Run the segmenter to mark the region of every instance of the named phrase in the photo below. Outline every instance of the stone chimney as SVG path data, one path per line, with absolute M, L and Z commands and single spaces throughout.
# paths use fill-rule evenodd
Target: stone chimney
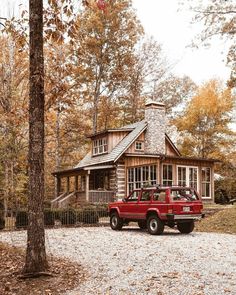
M 165 109 L 165 105 L 159 102 L 153 101 L 148 101 L 145 105 L 145 120 L 148 124 L 146 131 L 145 138 L 145 151 L 146 153 L 155 154 L 165 154 L 165 136 L 166 126 Z

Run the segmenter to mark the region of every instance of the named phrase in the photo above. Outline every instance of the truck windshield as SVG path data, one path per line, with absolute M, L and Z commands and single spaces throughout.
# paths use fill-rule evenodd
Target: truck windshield
M 181 201 L 179 200 L 186 201 L 194 201 L 199 199 L 195 191 L 192 189 L 182 188 L 184 189 L 171 189 L 171 197 L 172 201 Z

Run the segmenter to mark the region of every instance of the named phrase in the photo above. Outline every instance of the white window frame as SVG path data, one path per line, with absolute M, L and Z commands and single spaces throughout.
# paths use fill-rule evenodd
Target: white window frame
M 172 164 L 164 163 L 162 165 L 162 169 L 161 173 L 162 177 L 162 184 L 165 185 L 164 182 L 164 181 L 169 182 L 171 182 L 171 186 L 172 184 L 173 186 L 174 176 L 174 168 Z M 172 179 L 164 179 L 164 166 L 171 166 L 172 168 Z M 170 185 L 166 185 L 169 186 L 170 186 Z
M 211 167 L 207 167 L 203 166 L 205 167 L 201 167 L 201 194 L 203 199 L 211 199 L 212 187 L 212 171 Z M 205 169 L 208 168 L 210 169 L 210 181 L 203 181 L 202 178 L 202 169 Z M 204 196 L 203 195 L 203 184 L 207 184 L 205 183 L 209 183 L 209 195 L 208 197 Z
M 177 184 L 179 184 L 178 172 L 178 168 L 180 167 L 182 168 L 186 168 L 186 187 L 190 187 L 189 180 L 189 176 L 190 172 L 189 174 L 190 170 L 189 172 L 190 168 L 198 169 L 197 170 L 197 187 L 196 189 L 199 193 L 199 167 L 195 166 L 189 166 L 181 165 L 177 165 L 176 170 Z
M 130 184 L 133 188 L 133 189 L 137 189 L 143 187 L 144 184 L 150 182 L 156 182 L 150 185 L 156 186 L 158 182 L 158 164 L 155 163 L 155 164 L 150 165 L 149 163 L 148 165 L 136 166 L 127 168 L 127 194 L 128 194 L 133 190 L 129 190 L 129 188 Z M 148 167 L 148 174 L 150 179 L 152 169 L 154 169 L 150 167 L 154 167 L 155 165 L 155 169 L 156 179 L 152 179 L 144 180 L 143 169 L 143 167 Z M 129 173 L 130 169 L 133 169 L 133 181 L 129 181 Z M 140 180 L 138 181 L 136 181 L 137 177 L 136 176 L 136 169 L 139 169 L 140 167 Z M 136 185 L 137 183 L 138 185 L 138 186 Z
M 143 141 L 138 140 L 136 141 L 135 142 L 135 150 L 138 151 L 143 151 L 144 149 L 144 145 Z M 141 144 L 141 148 L 137 148 L 137 144 Z
M 108 152 L 108 139 L 107 137 L 104 137 L 100 138 L 93 140 L 93 147 L 92 149 L 93 153 L 91 154 L 96 155 L 100 155 Z

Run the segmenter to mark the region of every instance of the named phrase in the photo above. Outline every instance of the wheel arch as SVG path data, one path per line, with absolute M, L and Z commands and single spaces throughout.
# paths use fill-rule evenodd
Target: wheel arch
M 158 209 L 151 208 L 147 211 L 146 216 L 146 220 L 152 215 L 157 215 L 158 218 L 160 218 L 160 213 Z
M 120 215 L 120 211 L 118 207 L 114 207 L 110 209 L 109 212 L 109 216 L 113 215 L 111 214 L 114 213 L 118 213 L 119 217 Z

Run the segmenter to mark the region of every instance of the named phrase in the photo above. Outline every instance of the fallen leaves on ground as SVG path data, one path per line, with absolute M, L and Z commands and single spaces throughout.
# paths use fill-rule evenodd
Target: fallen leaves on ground
M 0 259 L 1 263 L 0 274 L 0 294 L 9 295 L 35 295 L 39 294 L 50 295 L 62 294 L 68 290 L 72 290 L 80 284 L 86 279 L 86 274 L 81 265 L 73 263 L 67 260 L 58 259 L 54 257 L 48 258 L 50 266 L 49 272 L 53 275 L 49 277 L 42 277 L 27 279 L 19 279 L 19 275 L 23 267 L 24 263 L 24 255 L 23 251 L 15 247 L 0 243 Z
M 227 233 L 236 234 L 236 205 L 232 206 L 231 204 L 230 207 L 227 208 L 214 214 L 213 215 L 201 220 L 201 221 L 196 223 L 196 231 L 207 232 L 214 232 Z

